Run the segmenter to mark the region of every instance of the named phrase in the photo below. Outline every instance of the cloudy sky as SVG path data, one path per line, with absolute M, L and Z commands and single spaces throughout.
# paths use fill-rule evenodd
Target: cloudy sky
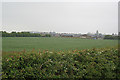
M 109 34 L 118 32 L 118 3 L 116 2 L 4 2 L 2 5 L 2 17 L 3 25 L 2 30 L 9 31 L 7 32 L 16 31 L 50 31 L 61 32 L 65 32 L 72 33 L 70 32 L 79 33 L 96 32 L 96 30 L 100 30 L 98 31 L 102 33 L 107 33 Z

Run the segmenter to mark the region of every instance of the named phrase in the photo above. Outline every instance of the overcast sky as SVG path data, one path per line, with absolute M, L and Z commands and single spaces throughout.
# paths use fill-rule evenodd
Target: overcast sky
M 104 33 L 109 33 L 109 34 L 118 32 L 118 3 L 116 2 L 4 2 L 2 5 L 3 13 L 2 17 L 3 25 L 2 30 L 9 31 L 7 32 L 16 31 L 45 31 L 50 32 L 48 31 L 62 32 L 66 32 L 83 33 L 92 32 L 96 32 L 96 30 L 99 30 L 99 32 Z

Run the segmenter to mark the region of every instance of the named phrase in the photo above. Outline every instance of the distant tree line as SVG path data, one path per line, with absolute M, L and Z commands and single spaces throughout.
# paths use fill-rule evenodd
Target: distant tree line
M 120 36 L 116 36 L 110 35 L 105 35 L 104 39 L 110 39 L 115 40 L 120 39 Z
M 2 37 L 51 37 L 51 35 L 49 34 L 42 35 L 38 33 L 34 33 L 26 32 L 15 32 L 7 33 L 6 31 L 2 31 Z

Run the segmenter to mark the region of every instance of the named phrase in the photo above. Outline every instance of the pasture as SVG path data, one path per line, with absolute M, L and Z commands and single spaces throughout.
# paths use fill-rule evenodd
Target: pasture
M 79 50 L 84 49 L 99 48 L 103 48 L 108 47 L 115 46 L 119 43 L 118 42 L 117 40 L 98 40 L 88 39 L 72 38 L 59 38 L 55 37 L 57 38 L 53 37 L 3 37 L 2 40 L 2 51 L 20 51 L 26 49 L 24 50 L 28 50 L 28 51 L 33 49 L 34 48 L 36 50 L 53 50 L 57 51 L 62 50 L 72 50 L 77 49 Z

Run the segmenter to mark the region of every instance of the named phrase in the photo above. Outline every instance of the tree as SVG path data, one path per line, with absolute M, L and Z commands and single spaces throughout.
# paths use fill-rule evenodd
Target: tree
M 105 35 L 104 39 L 118 39 L 118 36 L 106 35 Z
M 6 31 L 2 31 L 2 37 L 41 37 L 41 34 L 37 33 L 24 32 L 15 32 L 7 33 Z M 46 37 L 50 36 L 51 35 L 46 35 Z

